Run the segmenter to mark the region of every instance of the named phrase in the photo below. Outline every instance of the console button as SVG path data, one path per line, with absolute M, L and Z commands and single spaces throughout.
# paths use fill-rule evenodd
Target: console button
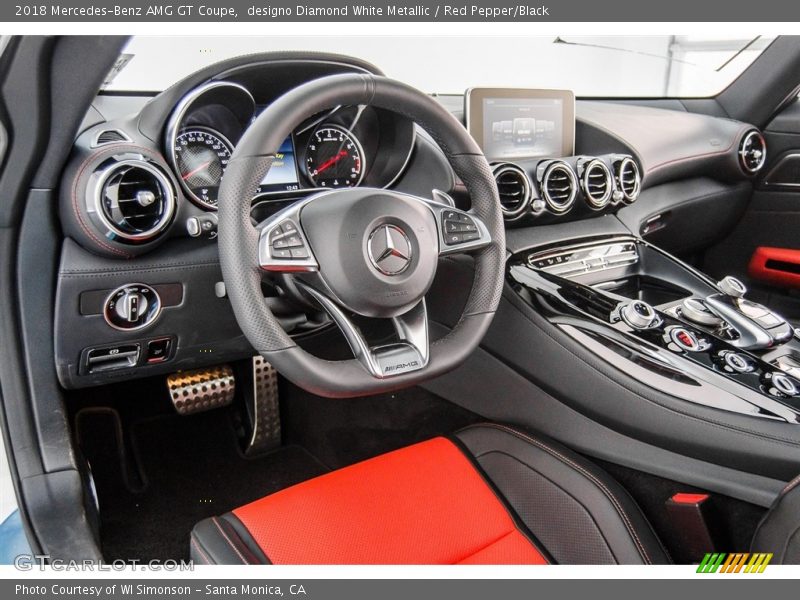
M 747 290 L 744 284 L 739 280 L 731 276 L 727 276 L 718 282 L 717 286 L 722 293 L 734 298 L 742 298 L 745 294 Z
M 622 308 L 621 315 L 625 322 L 632 327 L 636 329 L 645 329 L 651 327 L 657 322 L 658 318 L 656 313 L 652 306 L 645 302 L 640 300 L 634 300 Z
M 753 371 L 754 369 L 753 363 L 745 356 L 739 353 L 731 351 L 725 351 L 722 356 L 726 366 L 735 372 L 740 373 L 748 373 Z
M 670 330 L 669 336 L 671 341 L 682 350 L 690 352 L 698 352 L 702 350 L 703 346 L 697 336 L 691 331 L 682 327 L 675 327 Z
M 782 373 L 778 373 L 776 372 L 770 377 L 769 384 L 782 395 L 791 397 L 797 395 L 799 392 L 797 385 L 793 379 Z

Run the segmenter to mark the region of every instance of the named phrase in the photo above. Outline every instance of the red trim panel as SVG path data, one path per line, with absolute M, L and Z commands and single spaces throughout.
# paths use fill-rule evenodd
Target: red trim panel
M 709 499 L 709 494 L 697 493 L 677 493 L 670 499 L 674 502 L 678 504 L 683 504 L 690 505 L 699 504 Z
M 546 560 L 517 528 L 506 508 L 457 446 L 445 438 L 435 438 L 316 478 L 278 492 L 233 511 L 274 564 L 544 564 Z
M 757 247 L 751 259 L 748 268 L 748 273 L 751 278 L 767 282 L 780 287 L 800 288 L 800 250 L 771 247 Z

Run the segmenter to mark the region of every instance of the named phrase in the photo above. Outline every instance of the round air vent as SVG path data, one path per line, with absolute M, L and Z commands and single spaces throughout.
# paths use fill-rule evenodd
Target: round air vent
M 754 174 L 762 169 L 766 161 L 766 143 L 764 138 L 761 133 L 755 130 L 751 130 L 743 137 L 739 147 L 739 157 L 740 165 L 746 174 Z
M 581 184 L 585 198 L 587 203 L 592 209 L 599 210 L 607 206 L 612 197 L 613 189 L 612 175 L 610 170 L 606 164 L 598 159 L 593 159 L 585 164 L 582 175 Z
M 627 157 L 616 163 L 616 182 L 619 190 L 622 194 L 622 198 L 624 202 L 629 204 L 634 202 L 638 197 L 641 190 L 641 178 L 639 168 L 636 162 L 631 157 Z
M 541 189 L 542 195 L 547 205 L 552 212 L 559 214 L 567 212 L 575 201 L 578 186 L 575 174 L 568 164 L 562 161 L 554 161 L 546 167 L 541 179 Z
M 143 160 L 125 160 L 113 163 L 104 170 L 98 179 L 96 199 L 96 212 L 102 222 L 112 233 L 127 242 L 142 242 L 150 240 L 161 232 L 170 224 L 176 208 L 175 198 L 171 184 L 166 177 L 158 168 Z
M 530 204 L 532 187 L 528 175 L 518 166 L 508 163 L 502 163 L 493 167 L 493 173 L 497 185 L 501 209 L 506 220 L 512 220 L 521 216 Z

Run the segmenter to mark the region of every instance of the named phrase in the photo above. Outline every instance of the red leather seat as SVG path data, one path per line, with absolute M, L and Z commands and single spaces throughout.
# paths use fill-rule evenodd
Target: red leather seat
M 404 448 L 327 474 L 283 490 L 223 515 L 200 522 L 191 533 L 191 555 L 198 563 L 221 564 L 543 564 L 556 562 L 585 563 L 640 563 L 667 562 L 667 555 L 631 498 L 608 475 L 563 447 L 501 426 L 487 425 L 468 428 L 450 439 L 441 437 Z

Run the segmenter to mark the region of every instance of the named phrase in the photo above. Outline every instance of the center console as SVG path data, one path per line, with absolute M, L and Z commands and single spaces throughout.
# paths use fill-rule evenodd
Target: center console
M 800 424 L 800 334 L 786 320 L 766 307 L 746 299 L 745 285 L 730 276 L 718 282 L 635 236 L 600 237 L 593 239 L 536 248 L 512 255 L 508 264 L 508 279 L 516 291 L 541 314 L 588 350 L 645 384 L 691 402 L 748 415 Z

